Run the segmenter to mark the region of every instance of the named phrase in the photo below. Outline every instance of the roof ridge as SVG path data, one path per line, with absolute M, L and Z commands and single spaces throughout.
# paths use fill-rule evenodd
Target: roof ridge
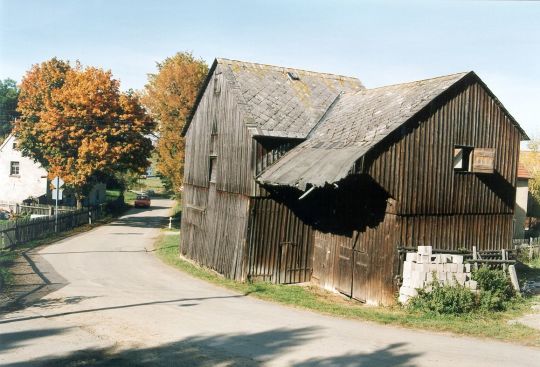
M 474 71 L 469 71 L 465 72 L 461 72 L 444 75 L 435 77 L 428 78 L 411 81 L 402 83 L 398 83 L 386 85 L 381 86 L 373 88 L 367 88 L 357 92 L 367 92 L 379 89 L 397 86 L 402 86 L 406 85 L 411 84 L 428 81 L 445 78 L 453 76 L 457 76 L 460 75 L 464 77 L 465 76 L 473 72 Z
M 327 73 L 320 72 L 291 67 L 287 67 L 275 65 L 244 61 L 224 58 L 215 58 L 220 63 L 238 63 L 262 67 L 269 68 L 280 71 L 286 71 L 288 70 L 317 75 L 334 79 L 344 79 L 353 80 L 361 82 L 359 78 L 355 77 L 347 76 L 339 74 Z

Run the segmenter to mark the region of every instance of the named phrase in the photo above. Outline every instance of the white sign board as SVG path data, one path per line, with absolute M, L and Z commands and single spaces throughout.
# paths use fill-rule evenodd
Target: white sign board
M 52 199 L 55 200 L 62 200 L 63 198 L 63 190 L 59 189 L 60 190 L 57 190 L 56 189 L 52 191 Z
M 54 188 L 61 188 L 64 184 L 64 182 L 60 177 L 56 176 L 51 182 Z

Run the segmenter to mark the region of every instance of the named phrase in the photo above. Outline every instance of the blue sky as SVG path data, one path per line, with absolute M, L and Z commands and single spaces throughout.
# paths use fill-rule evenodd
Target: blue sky
M 293 1 L 212 1 L 62 0 L 0 0 L 0 80 L 9 77 L 19 81 L 32 64 L 47 60 L 53 56 L 109 69 L 121 81 L 123 89 L 144 87 L 148 73 L 155 72 L 155 63 L 179 51 L 188 50 L 210 63 L 216 56 L 300 68 L 359 77 L 368 88 L 470 70 L 476 71 L 531 136 L 540 136 L 540 1 Z

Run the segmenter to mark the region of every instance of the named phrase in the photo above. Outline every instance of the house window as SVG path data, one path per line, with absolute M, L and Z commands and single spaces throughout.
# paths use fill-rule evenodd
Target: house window
M 454 149 L 453 166 L 455 171 L 462 172 L 470 172 L 471 166 L 470 166 L 473 149 L 472 147 L 456 146 Z
M 20 167 L 19 162 L 12 161 L 10 164 L 10 175 L 13 176 L 18 176 L 20 173 Z
M 217 157 L 210 157 L 209 177 L 209 181 L 212 183 L 215 183 L 216 181 L 216 174 L 217 170 L 216 165 L 217 161 Z
M 17 144 L 15 141 L 12 145 L 12 149 L 15 150 L 17 149 Z

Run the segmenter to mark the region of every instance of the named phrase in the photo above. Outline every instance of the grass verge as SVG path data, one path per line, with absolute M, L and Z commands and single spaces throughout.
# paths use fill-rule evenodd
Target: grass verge
M 240 293 L 246 294 L 265 300 L 313 311 L 324 314 L 346 318 L 370 321 L 410 328 L 442 332 L 449 332 L 462 335 L 489 338 L 532 346 L 540 347 L 540 331 L 534 329 L 521 324 L 508 322 L 527 312 L 533 303 L 540 302 L 539 298 L 530 298 L 515 304 L 509 311 L 497 313 L 473 313 L 461 316 L 444 316 L 413 312 L 402 309 L 398 306 L 392 307 L 376 307 L 366 306 L 320 289 L 316 287 L 288 285 L 280 285 L 259 282 L 251 283 L 242 283 L 225 278 L 214 272 L 196 265 L 184 259 L 179 256 L 179 232 L 173 230 L 174 234 L 163 232 L 156 244 L 156 254 L 164 262 L 195 277 Z

